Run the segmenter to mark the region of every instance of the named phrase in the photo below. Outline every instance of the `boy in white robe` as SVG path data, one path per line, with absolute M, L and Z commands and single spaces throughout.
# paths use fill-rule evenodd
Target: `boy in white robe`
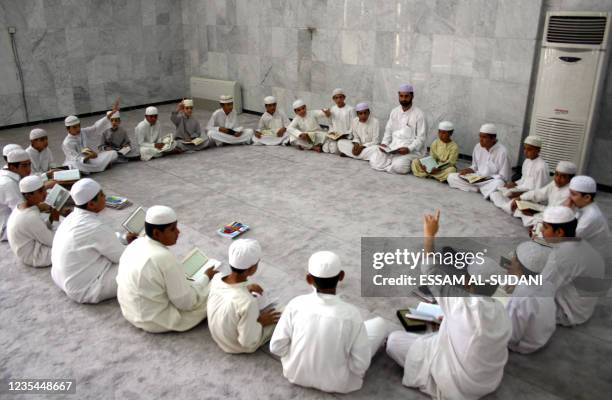
M 20 148 L 7 154 L 7 165 L 5 169 L 0 170 L 0 241 L 7 241 L 6 224 L 12 212 L 19 203 L 23 202 L 23 197 L 19 189 L 19 180 L 31 174 L 31 163 L 28 153 L 24 150 Z
M 258 242 L 252 239 L 238 239 L 229 246 L 229 264 L 232 272 L 225 276 L 212 279 L 207 308 L 208 318 L 208 325 L 213 339 L 222 350 L 228 353 L 252 353 L 269 340 L 275 325 L 280 317 L 280 313 L 272 309 L 260 311 L 256 294 L 263 295 L 263 290 L 258 284 L 249 284 L 248 278 L 256 273 L 261 256 L 261 248 Z
M 101 220 L 98 214 L 105 208 L 105 196 L 99 184 L 91 179 L 85 178 L 78 181 L 72 186 L 70 194 L 76 206 L 72 213 L 62 221 L 58 228 L 53 241 L 52 250 L 52 262 L 51 275 L 56 285 L 72 300 L 79 303 L 97 303 L 116 296 L 117 288 L 116 278 L 119 260 L 124 248 L 113 230 Z M 127 239 L 129 243 L 137 236 L 133 234 L 128 234 Z
M 53 156 L 51 151 L 48 147 L 48 134 L 44 129 L 36 128 L 31 130 L 29 135 L 30 145 L 26 149 L 30 157 L 32 173 L 41 177 L 45 181 L 52 180 L 54 172 L 59 170 L 54 162 Z M 53 185 L 47 184 L 47 188 Z
M 523 151 L 525 158 L 522 167 L 522 171 L 521 178 L 515 182 L 508 182 L 499 189 L 491 194 L 490 198 L 493 203 L 507 213 L 512 214 L 514 210 L 511 208 L 512 200 L 518 197 L 525 192 L 538 189 L 546 185 L 549 181 L 549 176 L 548 165 L 540 156 L 540 151 L 542 144 L 541 138 L 534 136 L 529 136 L 524 140 Z
M 470 167 L 464 169 L 457 173 L 453 173 L 448 176 L 447 180 L 450 187 L 470 192 L 480 192 L 485 199 L 511 179 L 511 174 L 510 159 L 506 147 L 497 141 L 497 129 L 494 124 L 486 123 L 480 127 L 479 142 L 474 148 L 472 158 L 472 163 Z M 474 183 L 469 183 L 463 178 L 469 174 L 476 174 L 490 179 Z
M 313 286 L 313 293 L 299 296 L 290 301 L 283 312 L 270 342 L 270 351 L 281 358 L 284 376 L 292 383 L 302 386 L 315 388 L 326 392 L 347 393 L 360 389 L 366 372 L 373 356 L 381 346 L 391 328 L 384 319 L 377 317 L 364 322 L 358 309 L 337 296 L 337 285 L 345 276 L 339 257 L 335 253 L 328 251 L 319 251 L 310 257 L 306 279 L 309 285 Z
M 477 399 L 496 390 L 502 380 L 504 367 L 508 358 L 508 342 L 511 336 L 512 328 L 510 320 L 501 302 L 489 296 L 494 293 L 495 287 L 488 285 L 457 287 L 448 285 L 429 287 L 444 314 L 438 331 L 430 334 L 418 334 L 402 331 L 393 332 L 389 336 L 387 343 L 387 354 L 404 368 L 403 385 L 416 388 L 434 398 L 445 399 Z M 424 249 L 426 253 L 434 251 L 434 238 L 439 228 L 439 211 L 434 215 L 424 215 Z M 481 280 L 489 279 L 490 270 L 481 269 L 475 261 L 466 269 L 457 269 L 456 273 L 466 276 L 479 276 Z M 423 274 L 442 274 L 441 269 L 423 262 L 420 268 Z
M 142 161 L 148 161 L 153 158 L 157 158 L 174 152 L 176 147 L 176 141 L 172 140 L 166 143 L 166 136 L 163 136 L 161 132 L 161 127 L 158 121 L 158 108 L 150 106 L 145 109 L 145 119 L 138 124 L 135 128 L 135 135 L 138 143 L 140 155 Z
M 176 128 L 175 137 L 177 140 L 177 146 L 180 150 L 187 151 L 199 151 L 208 147 L 211 143 L 207 134 L 202 132 L 200 126 L 199 121 L 193 117 L 193 109 L 194 103 L 192 99 L 183 99 L 177 106 L 176 110 L 171 113 L 171 120 Z M 195 140 L 202 143 L 195 144 L 192 140 Z
M 542 285 L 531 285 L 519 283 L 513 288 L 512 295 L 505 307 L 512 322 L 512 334 L 508 346 L 510 350 L 525 354 L 534 352 L 546 345 L 556 329 L 556 308 L 554 298 L 554 289 L 551 282 L 543 281 Z M 507 273 L 517 276 L 532 276 L 541 273 L 546 264 L 552 248 L 533 241 L 528 241 L 520 244 L 517 248 Z
M 424 112 L 413 104 L 414 94 L 413 86 L 409 84 L 402 84 L 398 91 L 398 98 L 400 105 L 391 111 L 380 146 L 372 155 L 370 159 L 370 166 L 376 170 L 399 174 L 408 174 L 411 169 L 412 160 L 423 157 L 426 147 L 426 134 L 427 128 Z
M 553 180 L 546 185 L 540 188 L 528 191 L 519 195 L 518 200 L 529 201 L 550 206 L 557 206 L 564 205 L 567 201 L 569 197 L 569 183 L 574 176 L 577 170 L 576 164 L 566 161 L 560 161 L 555 170 Z M 524 226 L 531 228 L 541 222 L 542 213 L 538 213 L 528 210 L 519 210 L 516 205 L 517 197 L 511 201 L 510 207 L 514 212 L 513 216 L 521 218 Z
M 43 203 L 46 197 L 47 190 L 42 179 L 36 175 L 24 177 L 18 184 L 25 201 L 19 204 L 13 211 L 7 222 L 7 231 L 8 241 L 12 251 L 23 264 L 33 267 L 47 267 L 51 265 L 51 248 L 54 236 L 52 225 L 53 221 L 59 221 L 59 211 L 51 210 L 48 222 L 46 224 L 41 217 L 38 204 Z
M 290 135 L 290 144 L 302 150 L 312 150 L 316 152 L 321 152 L 323 146 L 327 140 L 327 131 L 324 130 L 318 122 L 325 117 L 325 113 L 320 110 L 315 110 L 309 111 L 303 100 L 297 98 L 292 105 L 295 115 L 287 129 Z
M 221 108 L 214 111 L 209 120 L 206 127 L 208 135 L 218 147 L 224 144 L 250 144 L 254 133 L 252 129 L 246 129 L 239 125 L 238 116 L 233 107 L 233 96 L 221 95 L 219 101 Z
M 332 93 L 332 99 L 335 104 L 330 108 L 322 110 L 326 116 L 330 119 L 331 123 L 329 130 L 330 133 L 334 133 L 342 135 L 346 135 L 345 139 L 352 139 L 351 125 L 353 120 L 356 116 L 355 110 L 352 106 L 345 104 L 346 96 L 343 90 L 339 88 L 335 88 Z M 340 154 L 337 140 L 330 139 L 324 142 L 322 149 L 324 153 Z
M 117 286 L 117 296 L 123 316 L 133 325 L 148 332 L 186 331 L 199 324 L 206 316 L 206 305 L 209 289 L 209 283 L 216 272 L 212 267 L 206 270 L 199 280 L 191 281 L 187 280 L 182 265 L 168 248 L 177 242 L 180 232 L 177 226 L 177 215 L 171 208 L 164 206 L 153 206 L 148 209 L 145 216 L 145 228 L 146 236 L 137 238 L 126 249 L 119 260 L 119 271 L 116 278 Z
M 341 154 L 350 157 L 361 160 L 369 160 L 373 152 L 377 151 L 377 147 L 380 142 L 380 138 L 379 123 L 378 119 L 371 115 L 368 102 L 363 102 L 356 105 L 355 110 L 357 116 L 351 122 L 350 131 L 353 137 L 352 139 L 340 139 L 338 142 L 338 148 Z
M 290 122 L 285 113 L 277 108 L 277 102 L 274 96 L 268 96 L 264 98 L 264 104 L 266 111 L 261 117 L 254 135 L 253 144 L 258 145 L 280 145 L 286 143 L 288 136 L 287 127 Z
M 568 207 L 558 206 L 556 207 L 548 207 L 543 214 L 542 235 L 546 241 L 554 245 L 542 274 L 543 279 L 552 283 L 555 293 L 555 301 L 557 308 L 557 324 L 568 326 L 584 323 L 592 316 L 599 297 L 603 293 L 602 285 L 605 272 L 604 261 L 598 251 L 593 248 L 587 241 L 576 237 L 576 228 L 578 224 L 574 211 Z

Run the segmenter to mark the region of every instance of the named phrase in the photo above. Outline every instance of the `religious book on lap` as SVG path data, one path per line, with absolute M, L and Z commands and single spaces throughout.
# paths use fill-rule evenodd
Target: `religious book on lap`
M 529 201 L 521 200 L 517 200 L 516 203 L 517 208 L 521 211 L 528 210 L 534 211 L 537 212 L 543 212 L 546 207 L 545 205 L 540 204 Z
M 165 144 L 164 145 L 160 151 L 162 152 L 169 151 L 172 147 L 174 143 L 174 138 L 172 133 L 168 134 L 161 139 L 161 143 Z
M 81 154 L 86 155 L 86 156 L 91 154 L 95 154 L 95 152 L 91 149 L 87 147 L 86 147 L 81 150 Z
M 131 147 L 129 146 L 125 146 L 118 150 L 118 153 L 124 155 L 126 155 L 131 151 Z
M 181 142 L 184 144 L 191 144 L 197 146 L 205 142 L 205 140 L 200 137 L 196 137 L 191 140 L 188 141 L 184 140 Z
M 145 224 L 145 220 L 146 212 L 142 207 L 138 207 L 135 211 L 131 213 L 126 220 L 122 223 L 122 227 L 127 231 L 134 234 L 138 234 L 140 236 L 144 236 L 145 230 L 144 231 Z
M 512 195 L 524 193 L 528 191 L 527 189 L 515 187 L 513 188 L 509 188 L 501 187 L 497 189 L 499 190 L 503 196 L 507 197 L 511 197 Z
M 56 181 L 66 181 L 66 182 L 79 180 L 81 178 L 80 171 L 77 169 L 69 169 L 67 170 L 57 171 L 53 173 L 53 179 Z
M 473 184 L 483 182 L 492 179 L 492 178 L 487 176 L 483 176 L 473 173 L 472 173 L 464 175 L 460 175 L 461 178 L 471 184 Z
M 396 314 L 402 325 L 406 331 L 412 332 L 416 332 L 423 331 L 427 330 L 427 323 L 423 321 L 406 317 L 411 314 L 409 309 L 401 309 L 397 310 Z
M 195 248 L 185 256 L 181 263 L 187 279 L 195 281 L 202 281 L 204 278 L 206 270 L 212 267 L 217 271 L 221 271 L 222 264 L 220 261 L 210 258 L 197 248 Z
M 439 305 L 422 302 L 420 302 L 416 308 L 409 308 L 409 312 L 405 315 L 407 319 L 408 318 L 424 321 L 426 322 L 439 323 L 441 322 L 441 317 L 443 317 L 443 313 L 441 308 Z
M 428 156 L 420 159 L 420 163 L 422 164 L 425 169 L 427 173 L 431 173 L 433 169 L 437 168 L 441 168 L 446 166 L 450 163 L 446 162 L 438 163 L 432 156 Z
M 262 295 L 257 292 L 251 292 L 252 295 L 257 299 L 258 307 L 260 311 L 269 310 L 276 307 L 278 299 L 272 298 L 265 291 Z
M 348 134 L 335 132 L 329 132 L 327 135 L 328 138 L 332 140 L 337 141 L 341 139 L 341 138 L 348 137 Z
M 268 129 L 263 129 L 258 132 L 260 132 L 262 136 L 276 136 L 276 133 L 272 131 L 274 130 Z
M 55 185 L 49 192 L 46 197 L 45 203 L 54 209 L 58 211 L 62 209 L 70 197 L 70 192 L 60 185 Z

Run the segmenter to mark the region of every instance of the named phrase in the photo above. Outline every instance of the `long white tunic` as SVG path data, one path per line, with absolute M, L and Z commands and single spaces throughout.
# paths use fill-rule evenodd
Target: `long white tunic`
M 53 156 L 51 150 L 47 147 L 41 152 L 30 146 L 26 148 L 26 151 L 30 155 L 31 165 L 31 174 L 40 176 L 43 180 L 47 180 L 47 172 L 54 167 L 54 161 Z
M 331 114 L 330 118 L 331 124 L 330 128 L 330 132 L 334 132 L 351 135 L 351 128 L 352 120 L 356 117 L 356 113 L 354 108 L 350 105 L 346 105 L 341 108 L 334 104 L 329 110 Z
M 254 144 L 275 145 L 279 145 L 286 141 L 288 137 L 288 131 L 286 131 L 282 137 L 276 136 L 277 132 L 282 128 L 286 128 L 290 123 L 289 119 L 283 111 L 277 109 L 273 115 L 266 112 L 262 115 L 258 123 L 257 131 L 268 130 L 275 134 L 275 136 L 263 136 L 261 138 L 253 137 Z
M 185 331 L 200 323 L 206 316 L 206 303 L 209 289 L 208 280 L 206 276 L 200 281 L 188 281 L 180 263 L 168 248 L 162 244 L 148 237 L 142 237 L 137 239 L 128 246 L 121 257 L 117 277 L 117 296 L 123 316 L 135 326 L 149 332 Z
M 260 312 L 256 298 L 247 289 L 248 282 L 228 284 L 222 280 L 219 273 L 212 279 L 207 309 L 209 329 L 214 340 L 222 350 L 228 353 L 251 353 L 257 350 L 270 336 L 272 329 L 264 329 L 257 320 Z
M 555 290 L 555 300 L 557 308 L 557 323 L 565 326 L 580 324 L 587 321 L 593 313 L 598 300 L 597 293 L 592 293 L 592 296 L 586 296 L 583 291 L 579 292 L 575 280 L 579 278 L 603 278 L 605 271 L 604 261 L 598 252 L 585 240 L 568 240 L 556 245 L 549 257 L 542 274 L 543 279 L 551 282 Z
M 82 303 L 93 303 L 101 301 L 99 292 L 103 289 L 105 274 L 116 272 L 116 267 L 124 248 L 111 228 L 103 222 L 98 214 L 76 207 L 60 224 L 54 238 L 52 248 L 52 262 L 51 275 L 55 283 L 73 300 Z
M 550 180 L 548 165 L 540 156 L 535 159 L 525 159 L 522 165 L 522 176 L 516 183 L 518 189 L 533 190 L 544 187 Z
M 472 156 L 472 163 L 470 167 L 478 175 L 491 177 L 495 179 L 500 179 L 506 182 L 510 181 L 511 177 L 511 170 L 510 161 L 506 147 L 502 144 L 497 142 L 488 150 L 483 147 L 478 143 L 474 148 Z
M 110 164 L 118 158 L 118 153 L 113 150 L 97 152 L 97 158 L 92 158 L 86 161 L 84 156 L 82 153 L 84 146 L 82 142 L 83 138 L 81 135 L 74 135 L 68 134 L 65 138 L 62 144 L 62 149 L 64 153 L 65 157 L 64 165 L 74 168 L 86 173 L 101 172 L 105 170 L 108 166 Z M 98 147 L 90 147 L 92 150 Z
M 512 334 L 508 347 L 513 351 L 526 354 L 531 353 L 545 346 L 555 331 L 556 325 L 556 308 L 554 298 L 554 288 L 550 282 L 544 281 L 542 286 L 528 285 L 518 285 L 515 289 L 506 307 L 508 313 L 512 324 Z
M 411 152 L 423 152 L 426 141 L 426 135 L 427 129 L 425 117 L 423 111 L 414 105 L 408 110 L 404 112 L 401 106 L 395 107 L 390 113 L 389 118 L 385 127 L 385 131 L 383 136 L 382 143 L 393 149 L 401 147 L 408 147 Z M 407 127 L 410 129 L 405 129 Z
M 323 144 L 326 140 L 327 131 L 326 133 L 320 125 L 318 121 L 326 117 L 322 110 L 308 110 L 306 115 L 303 117 L 296 115 L 289 125 L 287 129 L 290 135 L 290 140 L 291 144 L 298 145 L 307 148 L 314 146 L 312 145 Z M 303 133 L 308 133 L 313 143 L 310 144 L 303 140 L 299 139 L 299 135 Z
M 10 247 L 19 260 L 26 265 L 34 267 L 46 267 L 51 265 L 51 248 L 53 241 L 54 233 L 50 226 L 45 223 L 41 217 L 40 212 L 37 206 L 33 206 L 23 209 L 16 207 L 9 218 L 7 225 L 7 234 Z
M 7 169 L 1 169 L 0 174 L 0 240 L 4 241 L 7 240 L 6 224 L 13 209 L 15 209 L 19 203 L 23 202 L 23 197 L 19 189 L 20 176 L 16 173 L 12 172 Z
M 93 150 L 97 149 L 102 140 L 102 135 L 104 131 L 111 128 L 112 124 L 111 125 L 110 119 L 105 116 L 95 122 L 94 125 L 87 127 L 82 127 L 80 133 L 82 140 L 82 146 L 87 147 Z
M 141 159 L 141 160 L 146 161 L 153 159 L 151 158 L 161 157 L 164 153 L 155 147 L 155 144 L 160 143 L 162 138 L 161 127 L 159 123 L 152 125 L 145 119 L 135 127 L 135 135 L 138 143 Z M 175 144 L 171 148 L 167 150 L 168 152 L 174 150 Z
M 371 349 L 365 325 L 357 308 L 343 301 L 337 296 L 313 292 L 311 294 L 299 296 L 290 301 L 283 312 L 270 342 L 270 351 L 281 357 L 284 376 L 292 383 L 329 392 L 347 393 L 361 388 L 364 376 L 370 364 L 371 356 Z
M 606 216 L 605 217 L 596 203 L 592 203 L 577 210 L 578 224 L 576 230 L 576 237 L 587 240 L 600 254 L 610 269 L 610 263 L 612 263 L 612 238 Z
M 553 180 L 543 187 L 533 190 L 531 190 L 520 195 L 521 200 L 531 201 L 549 206 L 560 206 L 564 204 L 569 197 L 569 184 L 559 188 Z M 542 213 L 538 213 L 532 216 L 524 215 L 518 208 L 514 212 L 514 217 L 520 217 L 524 226 L 533 226 L 542 221 Z
M 209 138 L 215 141 L 216 144 L 219 145 L 224 143 L 229 144 L 240 144 L 249 143 L 252 139 L 254 131 L 251 129 L 244 129 L 240 136 L 236 136 L 219 131 L 220 127 L 234 130 L 239 127 L 238 116 L 234 109 L 228 114 L 225 113 L 221 107 L 213 112 L 208 122 L 206 127 Z
M 365 123 L 360 122 L 358 117 L 356 117 L 352 120 L 350 130 L 353 136 L 352 140 L 346 139 L 342 139 L 338 141 L 338 145 L 340 152 L 350 157 L 357 158 L 355 159 L 369 160 L 370 157 L 373 151 L 377 151 L 376 147 L 380 142 L 380 128 L 378 119 L 370 115 L 368 119 Z M 366 147 L 358 156 L 354 156 L 352 152 L 354 142 Z

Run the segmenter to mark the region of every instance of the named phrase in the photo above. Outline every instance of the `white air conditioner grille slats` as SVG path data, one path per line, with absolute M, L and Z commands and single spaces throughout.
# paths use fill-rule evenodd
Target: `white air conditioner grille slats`
M 542 158 L 547 162 L 552 172 L 560 160 L 578 162 L 577 157 L 579 153 L 585 133 L 585 125 L 580 123 L 556 120 L 548 118 L 541 118 L 536 117 L 535 130 L 536 135 L 542 138 L 543 142 L 541 153 Z
M 546 41 L 554 43 L 581 44 L 600 45 L 604 39 L 607 21 L 607 17 L 591 16 L 550 16 L 548 23 L 548 28 L 546 34 Z

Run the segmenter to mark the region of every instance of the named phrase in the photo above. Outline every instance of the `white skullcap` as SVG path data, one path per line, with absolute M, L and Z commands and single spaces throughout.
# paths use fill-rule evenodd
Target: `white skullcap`
M 547 223 L 556 224 L 561 224 L 566 223 L 572 221 L 576 218 L 574 211 L 570 208 L 563 206 L 554 206 L 545 208 L 543 215 L 543 221 Z
M 29 176 L 25 177 L 19 181 L 19 188 L 21 193 L 30 193 L 35 191 L 43 187 L 44 183 L 41 177 L 34 175 Z
M 332 96 L 341 95 L 345 95 L 344 91 L 342 90 L 344 89 L 339 88 L 335 88 L 332 92 Z
M 577 167 L 574 163 L 567 161 L 559 161 L 559 162 L 556 168 L 556 171 L 564 174 L 575 175 L 577 171 Z
M 35 128 L 30 131 L 29 138 L 31 140 L 39 139 L 48 136 L 47 132 L 43 129 L 39 128 Z
M 539 244 L 533 241 L 527 241 L 519 244 L 516 250 L 516 254 L 518 261 L 522 264 L 525 269 L 535 273 L 541 273 L 547 263 L 548 257 L 552 249 L 550 247 Z
M 222 105 L 223 104 L 233 103 L 233 97 L 228 95 L 221 95 L 219 99 L 219 101 Z
M 304 101 L 302 99 L 298 99 L 294 101 L 292 105 L 293 109 L 294 110 L 301 107 L 305 105 Z
M 231 244 L 228 251 L 229 265 L 234 268 L 242 270 L 246 270 L 259 262 L 261 258 L 262 252 L 261 247 L 258 241 L 253 239 L 238 239 Z
M 265 105 L 276 104 L 277 101 L 276 101 L 275 97 L 272 96 L 268 96 L 264 98 L 264 103 Z
M 84 178 L 77 181 L 72 187 L 70 191 L 71 196 L 77 206 L 83 205 L 94 199 L 98 194 L 101 190 L 101 186 L 97 182 L 90 178 Z
M 454 129 L 454 125 L 449 121 L 441 121 L 438 126 L 439 131 L 440 130 L 447 131 L 453 131 Z
M 480 128 L 480 133 L 491 134 L 496 135 L 497 133 L 497 129 L 495 125 L 491 123 L 484 123 Z
M 596 193 L 597 189 L 597 185 L 595 180 L 591 176 L 579 175 L 572 178 L 569 185 L 569 189 L 575 191 L 583 193 Z
M 399 86 L 398 92 L 405 92 L 412 93 L 414 90 L 413 86 L 411 84 L 407 83 L 404 83 Z
M 111 119 L 120 119 L 120 113 L 119 111 L 115 111 L 113 114 L 112 111 L 108 111 L 107 114 L 107 116 Z
M 360 102 L 362 103 L 358 103 L 355 107 L 355 111 L 357 112 L 366 111 L 364 110 L 369 110 L 369 104 L 366 102 Z
M 30 156 L 29 155 L 25 150 L 21 149 L 16 149 L 7 154 L 7 162 L 10 163 L 16 163 L 30 160 Z
M 147 116 L 158 115 L 158 110 L 157 108 L 153 106 L 150 106 L 145 109 L 145 115 Z
M 308 264 L 308 273 L 314 277 L 323 278 L 329 278 L 337 276 L 341 271 L 341 261 L 337 254 L 330 251 L 320 251 L 313 254 L 310 258 Z
M 186 107 L 193 107 L 194 105 L 194 103 L 192 99 L 184 99 L 182 102 L 183 106 Z
M 67 117 L 66 117 L 64 121 L 66 127 L 68 127 L 80 124 L 80 121 L 78 117 L 72 115 Z
M 14 144 L 8 144 L 6 145 L 5 145 L 2 151 L 2 155 L 5 157 L 7 157 L 10 152 L 14 150 L 23 149 L 20 145 Z
M 164 225 L 173 223 L 177 221 L 177 216 L 175 212 L 172 208 L 165 206 L 159 205 L 149 207 L 145 215 L 145 222 L 155 225 Z
M 496 261 L 489 257 L 483 257 L 483 263 L 479 264 L 476 260 L 467 266 L 467 270 L 470 276 L 480 276 L 480 281 L 484 282 L 490 279 L 494 275 L 503 274 L 505 270 L 502 269 Z
M 542 146 L 542 141 L 540 137 L 534 135 L 530 135 L 525 138 L 524 143 L 535 147 L 541 148 Z

